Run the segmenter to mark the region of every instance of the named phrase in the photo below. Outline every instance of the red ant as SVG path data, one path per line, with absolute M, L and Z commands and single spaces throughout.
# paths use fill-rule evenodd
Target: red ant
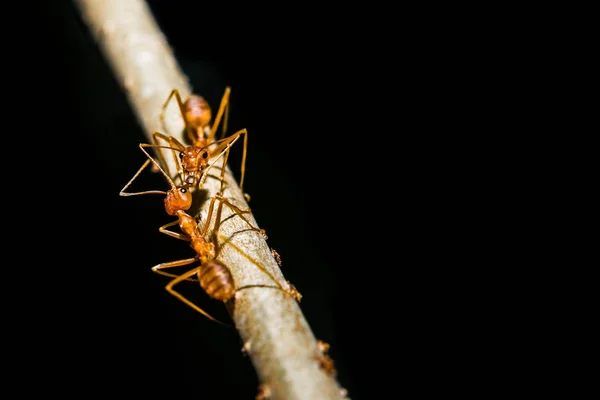
M 335 368 L 333 359 L 329 355 L 329 351 L 330 345 L 326 342 L 321 340 L 317 340 L 318 353 L 317 358 L 319 365 L 324 371 L 330 375 L 335 377 L 336 373 L 337 373 Z
M 223 95 L 220 106 L 214 121 L 213 125 L 209 128 L 212 116 L 212 111 L 210 106 L 206 100 L 200 95 L 192 94 L 183 102 L 181 96 L 177 89 L 173 89 L 163 105 L 160 116 L 161 123 L 165 132 L 167 132 L 165 121 L 165 112 L 169 103 L 174 96 L 176 100 L 184 123 L 184 131 L 187 136 L 190 143 L 197 146 L 205 146 L 213 140 L 217 129 L 223 115 L 225 112 L 225 117 L 223 122 L 221 138 L 223 138 L 227 128 L 229 105 L 229 99 L 231 88 L 227 86 Z
M 192 206 L 192 196 L 186 185 L 177 186 L 157 162 L 143 147 L 152 147 L 142 142 L 139 146 L 148 159 L 129 182 L 121 189 L 120 196 L 126 196 L 148 194 L 165 194 L 164 205 L 168 215 L 177 216 L 178 220 L 166 224 L 158 228 L 160 232 L 178 239 L 184 240 L 189 242 L 196 255 L 191 258 L 158 264 L 151 269 L 155 272 L 174 278 L 166 286 L 167 291 L 200 313 L 212 320 L 220 322 L 178 292 L 173 289 L 174 285 L 185 280 L 192 280 L 195 275 L 201 286 L 210 297 L 225 302 L 231 299 L 237 291 L 230 270 L 220 261 L 216 259 L 216 234 L 220 226 L 222 205 L 226 205 L 246 222 L 251 230 L 259 232 L 265 237 L 265 230 L 254 227 L 242 214 L 250 213 L 250 209 L 242 210 L 223 197 L 223 191 L 225 168 L 221 168 L 221 186 L 219 192 L 211 199 L 205 224 L 201 230 L 195 219 L 185 212 Z M 165 177 L 171 186 L 170 191 L 149 191 L 129 193 L 124 191 L 146 166 L 151 161 Z M 162 270 L 165 269 L 187 265 L 199 260 L 200 265 L 181 275 L 175 275 Z M 212 241 L 208 239 L 208 231 L 216 200 L 220 202 L 216 216 L 213 230 Z M 293 286 L 289 289 L 283 289 L 278 283 L 279 289 L 298 299 L 299 294 Z M 175 232 L 165 229 L 178 223 L 182 232 Z M 229 154 L 229 146 L 225 151 L 224 166 Z
M 211 158 L 221 154 L 243 134 L 244 140 L 241 168 L 240 188 L 243 194 L 248 131 L 244 128 L 224 139 L 228 119 L 230 87 L 226 87 L 220 106 L 213 124 L 209 130 L 209 126 L 212 116 L 212 111 L 207 101 L 202 96 L 192 94 L 183 102 L 177 89 L 173 89 L 163 105 L 160 117 L 163 128 L 167 133 L 165 122 L 165 111 L 171 99 L 175 97 L 185 126 L 184 130 L 191 144 L 186 146 L 172 136 L 156 132 L 152 134 L 154 146 L 171 149 L 181 181 L 191 186 L 200 187 L 204 181 L 201 177 Z M 221 137 L 218 141 L 214 139 L 218 126 L 225 112 Z M 158 152 L 159 160 L 165 166 L 168 176 L 172 176 L 162 153 Z M 162 147 L 159 143 L 159 138 L 169 143 L 168 147 Z M 179 157 L 176 155 L 175 151 L 179 151 Z M 216 146 L 210 150 L 208 146 Z M 248 201 L 250 197 L 244 194 Z

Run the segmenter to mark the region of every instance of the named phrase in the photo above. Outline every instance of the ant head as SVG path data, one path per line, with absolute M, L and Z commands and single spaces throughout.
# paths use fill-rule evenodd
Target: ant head
M 178 186 L 168 191 L 166 196 L 164 200 L 165 209 L 168 215 L 176 215 L 178 210 L 186 211 L 191 207 L 192 203 L 192 195 L 186 184 L 183 186 Z
M 209 150 L 203 146 L 189 146 L 184 149 L 180 154 L 181 164 L 184 171 L 189 172 L 195 172 L 200 170 L 207 166 L 210 156 Z

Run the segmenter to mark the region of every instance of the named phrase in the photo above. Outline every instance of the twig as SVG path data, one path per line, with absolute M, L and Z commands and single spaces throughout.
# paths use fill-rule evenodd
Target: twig
M 261 382 L 269 388 L 272 399 L 294 400 L 341 399 L 342 391 L 335 378 L 320 368 L 316 355 L 320 353 L 315 338 L 296 301 L 281 291 L 256 287 L 237 291 L 235 302 L 228 309 Z M 150 142 L 153 132 L 162 130 L 159 117 L 162 105 L 173 88 L 177 88 L 183 97 L 192 92 L 187 79 L 180 70 L 169 46 L 144 1 L 140 0 L 75 0 L 83 18 L 111 66 Z M 219 258 L 231 269 L 237 288 L 249 285 L 273 285 L 274 278 L 285 287 L 286 282 L 264 238 L 255 232 L 251 232 L 240 218 L 227 218 L 232 212 L 224 207 L 222 224 L 219 231 L 220 249 Z M 227 165 L 225 196 L 241 208 L 249 208 Z M 171 135 L 184 142 L 181 117 L 175 107 L 167 110 L 166 121 Z M 217 191 L 220 183 L 217 179 L 207 179 L 204 185 L 210 199 Z M 207 216 L 207 201 L 200 209 L 201 221 Z M 252 215 L 247 213 L 248 220 L 258 227 Z M 169 167 L 173 172 L 177 168 L 172 160 Z M 172 159 L 165 151 L 165 159 Z

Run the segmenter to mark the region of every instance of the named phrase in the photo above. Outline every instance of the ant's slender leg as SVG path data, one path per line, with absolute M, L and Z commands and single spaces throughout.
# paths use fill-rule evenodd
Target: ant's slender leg
M 154 145 L 158 148 L 166 148 L 161 146 L 158 140 L 159 138 L 163 140 L 169 144 L 167 148 L 171 150 L 172 156 L 175 161 L 177 171 L 180 175 L 180 179 L 183 180 L 183 174 L 180 163 L 179 158 L 176 151 L 182 152 L 186 147 L 182 144 L 174 137 L 165 135 L 159 132 L 154 132 L 152 136 Z M 168 175 L 172 177 L 168 164 L 164 158 L 162 151 L 157 151 L 160 162 L 166 171 Z M 154 172 L 158 172 L 158 168 L 153 164 L 152 171 Z
M 225 113 L 222 126 L 222 130 L 220 138 L 224 138 L 226 133 L 228 124 L 229 114 L 230 107 L 228 105 L 225 110 Z
M 156 265 L 152 267 L 152 271 L 164 275 L 164 271 L 161 270 L 164 269 L 182 266 L 190 264 L 198 259 L 196 258 L 198 257 L 193 257 L 191 258 L 174 261 L 161 263 Z M 175 275 L 178 276 L 180 275 Z
M 165 132 L 169 133 L 165 121 L 165 112 L 168 105 L 172 97 L 175 96 L 178 105 L 183 121 L 186 126 L 185 127 L 186 132 L 188 131 L 187 126 L 184 110 L 184 104 L 178 91 L 175 87 L 171 92 L 161 109 L 160 118 L 161 123 L 162 127 Z
M 178 239 L 186 241 L 191 241 L 191 239 L 189 235 L 179 232 L 172 231 L 165 229 L 167 228 L 174 225 L 178 224 L 178 220 L 171 222 L 164 225 L 159 228 L 159 232 L 175 238 Z
M 147 166 L 151 161 L 155 165 L 158 170 L 160 170 L 167 179 L 171 186 L 176 187 L 171 179 L 158 164 L 157 161 L 142 147 L 155 147 L 166 148 L 163 146 L 159 146 L 142 143 L 138 145 L 148 158 L 140 168 L 134 175 L 126 185 L 122 188 L 120 192 L 120 196 L 129 196 L 145 194 L 161 194 L 166 195 L 168 192 L 155 190 L 140 192 L 124 192 Z
M 302 296 L 293 285 L 288 282 L 287 281 L 288 289 L 283 288 L 278 282 L 274 280 L 278 286 L 267 285 L 263 284 L 250 284 L 239 287 L 235 291 L 236 293 L 240 291 L 252 288 L 258 288 L 275 289 L 280 291 L 293 298 L 300 303 Z
M 166 289 L 170 293 L 177 298 L 197 311 L 208 318 L 223 325 L 228 325 L 213 317 L 195 304 L 173 289 L 174 285 L 182 281 L 186 280 L 201 270 L 202 266 L 199 266 L 177 277 L 167 284 Z
M 244 135 L 243 151 L 242 156 L 241 168 L 240 189 L 248 202 L 250 200 L 250 196 L 244 192 L 243 186 L 244 182 L 245 174 L 245 168 L 247 153 L 247 147 L 248 133 L 245 128 L 225 138 L 212 143 L 218 146 L 211 151 L 211 158 L 216 154 L 222 154 L 226 148 L 230 147 L 238 140 L 241 135 Z M 226 160 L 223 164 L 223 170 L 226 165 Z
M 224 154 L 225 158 L 222 164 L 221 169 L 221 178 L 220 176 L 221 184 L 221 191 L 223 190 L 225 170 L 227 164 L 227 160 L 229 155 L 229 150 L 239 137 L 239 135 L 219 147 L 219 149 L 223 149 L 218 152 L 218 155 L 216 152 L 212 152 L 212 155 L 208 158 L 214 158 L 211 164 L 209 165 L 203 170 L 202 175 L 198 182 L 198 188 L 202 187 L 205 181 L 208 176 L 208 173 Z M 219 143 L 220 141 L 212 143 Z M 216 153 L 216 159 L 214 157 Z
M 223 152 L 218 156 L 224 155 L 223 166 L 221 169 L 221 177 L 220 175 L 221 185 L 219 191 L 211 200 L 208 211 L 208 215 L 206 219 L 206 223 L 202 231 L 202 236 L 205 236 L 208 231 L 209 224 L 211 220 L 214 209 L 215 201 L 218 200 L 220 201 L 219 207 L 216 218 L 213 231 L 218 231 L 221 220 L 221 212 L 223 203 L 226 203 L 234 213 L 236 213 L 250 226 L 252 230 L 258 231 L 262 234 L 265 234 L 264 230 L 251 226 L 252 225 L 242 214 L 251 212 L 248 210 L 242 210 L 228 201 L 223 197 L 225 168 L 229 155 L 230 147 L 233 142 L 230 142 L 224 152 Z M 214 163 L 210 166 L 214 165 Z
M 221 194 L 218 194 L 210 200 L 216 199 L 220 201 L 220 202 L 228 207 L 237 215 L 244 220 L 251 230 L 258 232 L 266 238 L 266 230 L 258 228 L 253 226 L 252 224 L 243 214 L 251 213 L 250 209 L 243 210 L 231 203 L 228 199 L 224 198 Z M 221 221 L 219 216 L 219 226 Z
M 224 112 L 227 110 L 225 115 L 225 119 L 223 124 L 221 137 L 223 137 L 227 126 L 229 102 L 229 97 L 231 89 L 228 85 L 225 90 L 224 94 L 221 100 L 220 106 L 212 125 L 209 133 L 207 137 L 207 142 L 210 143 L 213 139 L 216 133 L 219 124 Z
M 161 194 L 165 195 L 168 194 L 164 191 L 158 191 L 156 190 L 140 192 L 125 192 L 125 191 L 137 177 L 146 167 L 151 161 L 152 160 L 146 160 L 144 164 L 142 166 L 130 180 L 121 190 L 119 194 L 121 196 L 129 196 L 145 194 Z
M 176 274 L 172 274 L 162 270 L 163 269 L 181 266 L 189 264 L 197 260 L 198 259 L 194 257 L 189 259 L 175 261 L 171 262 L 167 262 L 155 265 L 152 269 L 152 271 L 157 273 L 169 277 L 176 278 L 180 276 Z
M 269 287 L 278 289 L 292 297 L 300 303 L 302 296 L 295 286 L 288 281 L 285 281 L 285 284 L 280 283 L 278 279 L 268 270 L 262 265 L 255 260 L 242 249 L 233 243 L 229 238 L 217 233 L 218 239 L 225 245 L 230 246 L 269 277 L 278 287 L 274 287 L 265 285 L 258 285 L 254 284 L 246 285 L 237 288 L 236 292 L 243 289 L 254 287 Z
M 153 145 L 145 143 L 141 143 L 140 142 L 139 147 L 149 159 L 163 175 L 166 179 L 167 181 L 170 185 L 172 189 L 176 188 L 175 184 L 169 174 L 167 174 L 157 161 L 144 149 L 145 147 L 158 148 L 163 148 L 172 149 L 172 147 L 162 146 Z

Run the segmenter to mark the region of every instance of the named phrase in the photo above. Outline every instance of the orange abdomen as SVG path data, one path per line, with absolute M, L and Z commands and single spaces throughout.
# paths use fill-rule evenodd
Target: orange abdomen
M 201 270 L 199 278 L 201 287 L 205 290 L 208 295 L 213 298 L 222 301 L 230 300 L 235 293 L 233 278 L 228 268 L 220 262 L 214 259 L 208 261 Z
M 203 97 L 196 95 L 191 95 L 187 100 L 185 104 L 185 109 L 184 111 L 187 124 L 190 127 L 202 127 L 207 126 L 210 121 L 212 117 L 211 109 L 207 102 Z

